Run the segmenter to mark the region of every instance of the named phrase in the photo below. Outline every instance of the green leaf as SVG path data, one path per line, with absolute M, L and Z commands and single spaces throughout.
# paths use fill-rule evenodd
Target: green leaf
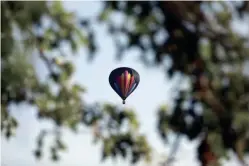
M 56 32 L 51 28 L 50 28 L 46 29 L 46 30 L 43 37 L 44 37 L 45 40 L 51 40 L 55 38 L 55 34 Z
M 135 130 L 137 130 L 139 126 L 139 122 L 137 121 L 136 114 L 135 115 L 134 111 L 126 111 L 127 116 L 130 123 L 130 127 Z
M 46 100 L 45 96 L 43 96 L 38 98 L 35 100 L 35 102 L 36 104 L 40 110 L 47 110 L 47 98 Z
M 82 93 L 80 92 L 85 92 L 86 90 L 86 89 L 79 85 L 76 84 L 72 86 L 72 92 L 75 94 Z
M 80 123 L 76 120 L 70 120 L 69 125 L 70 129 L 74 132 L 77 133 L 78 129 L 77 126 L 78 128 L 78 123 Z
M 72 63 L 71 62 L 67 62 L 65 63 L 64 63 L 60 65 L 62 72 L 60 74 L 60 82 L 63 82 L 69 80 L 72 75 L 74 71 L 74 67 Z
M 221 136 L 220 133 L 213 132 L 209 132 L 208 135 L 208 141 L 210 145 L 212 150 L 218 158 L 219 157 L 223 157 L 227 156 L 227 152 L 224 147 L 223 145 L 223 141 Z
M 161 105 L 161 107 L 159 109 L 160 112 L 166 113 L 168 109 L 167 106 L 168 105 Z
M 62 72 L 60 75 L 59 81 L 62 83 L 69 80 L 70 77 L 69 76 L 66 72 Z
M 77 37 L 78 37 L 81 44 L 86 46 L 89 45 L 89 41 L 86 35 L 84 35 L 84 33 L 79 30 L 81 29 L 76 28 L 75 31 L 77 35 Z
M 109 17 L 112 11 L 112 8 L 108 7 L 110 8 L 106 8 L 99 16 L 99 20 L 102 21 L 107 21 L 107 20 Z
M 65 10 L 64 10 L 62 2 L 58 1 L 54 1 L 52 4 L 52 6 L 51 11 L 56 14 L 60 13 L 64 13 Z
M 104 141 L 104 145 L 103 150 L 104 148 L 103 152 L 107 155 L 105 156 L 109 156 L 111 154 L 114 144 L 113 140 L 109 138 L 110 139 L 105 139 Z
M 72 39 L 71 41 L 70 39 L 71 50 L 72 48 L 73 53 L 77 53 L 76 52 L 78 48 L 78 45 L 76 41 Z
M 200 53 L 204 59 L 209 60 L 211 56 L 211 46 L 209 42 L 203 42 L 205 43 L 200 43 L 200 50 L 199 48 L 200 52 Z
M 16 119 L 12 117 L 11 118 L 11 123 L 14 128 L 16 128 L 18 125 L 18 123 Z
M 113 105 L 109 104 L 104 104 L 104 106 L 103 106 L 105 111 L 109 114 L 112 115 L 114 115 L 116 111 L 115 107 Z
M 210 126 L 208 125 L 214 126 L 218 125 L 218 119 L 215 113 L 210 109 L 204 109 L 203 115 L 204 119 L 204 124 Z
M 249 113 L 247 112 L 242 111 L 240 112 L 235 112 L 235 116 L 233 124 L 238 131 L 242 132 L 246 132 L 248 130 L 249 122 Z

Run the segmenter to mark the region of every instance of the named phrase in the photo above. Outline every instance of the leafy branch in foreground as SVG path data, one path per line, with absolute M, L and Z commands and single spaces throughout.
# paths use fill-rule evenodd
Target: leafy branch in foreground
M 27 103 L 37 108 L 37 118 L 49 120 L 55 124 L 54 130 L 48 129 L 42 130 L 38 136 L 37 143 L 37 147 L 33 154 L 40 159 L 43 155 L 44 138 L 48 135 L 54 135 L 54 142 L 51 146 L 51 159 L 55 161 L 60 160 L 58 151 L 66 151 L 66 146 L 62 139 L 62 128 L 69 128 L 77 133 L 79 125 L 83 125 L 93 129 L 96 141 L 97 140 L 103 143 L 103 160 L 107 157 L 115 157 L 119 155 L 126 157 L 129 153 L 132 162 L 136 162 L 142 158 L 150 159 L 150 148 L 144 136 L 138 132 L 138 123 L 132 110 L 122 110 L 111 105 L 106 105 L 98 106 L 85 104 L 82 97 L 86 90 L 80 85 L 71 82 L 71 78 L 74 72 L 74 66 L 71 61 L 67 60 L 68 56 L 63 54 L 63 47 L 69 46 L 74 53 L 83 46 L 88 48 L 90 57 L 92 58 L 97 48 L 95 44 L 93 29 L 75 18 L 74 13 L 68 12 L 62 6 L 61 2 L 19 2 L 3 1 L 1 13 L 2 15 L 2 36 L 1 40 L 2 46 L 1 68 L 2 72 L 1 83 L 2 81 L 1 100 L 1 111 L 2 115 L 1 119 L 2 133 L 3 131 L 8 139 L 14 134 L 14 131 L 18 124 L 10 112 L 9 106 L 12 104 Z M 37 74 L 31 60 L 31 56 L 34 52 L 38 54 L 38 58 L 45 64 L 47 72 L 47 77 L 46 81 L 39 80 L 39 73 Z M 128 121 L 128 126 L 123 125 L 124 121 Z M 126 127 L 126 130 L 120 130 Z
M 249 81 L 244 69 L 245 64 L 248 60 L 249 50 L 249 40 L 248 36 L 242 36 L 235 31 L 231 25 L 235 19 L 242 19 L 246 21 L 246 16 L 248 16 L 249 7 L 248 2 L 243 2 L 239 4 L 235 2 L 106 2 L 103 11 L 98 18 L 103 22 L 106 23 L 117 47 L 118 55 L 122 58 L 123 53 L 130 48 L 136 48 L 141 51 L 141 59 L 148 66 L 160 65 L 164 67 L 168 78 L 177 77 L 177 73 L 183 79 L 187 78 L 189 88 L 182 90 L 180 86 L 173 90 L 179 93 L 175 100 L 172 113 L 166 112 L 159 110 L 158 123 L 158 130 L 163 140 L 167 139 L 167 131 L 172 130 L 178 134 L 185 135 L 191 140 L 199 138 L 202 140 L 197 151 L 197 155 L 203 166 L 211 164 L 219 165 L 219 159 L 226 156 L 226 152 L 231 149 L 235 152 L 242 163 L 245 163 L 244 154 L 248 152 L 249 141 L 248 134 L 249 118 L 247 102 L 242 101 L 248 101 L 248 89 Z M 111 18 L 117 13 L 124 16 L 124 21 L 118 24 Z M 172 62 L 170 66 L 165 61 L 166 57 Z M 120 39 L 125 35 L 128 40 L 124 42 Z M 151 62 L 151 50 L 155 59 Z
M 201 139 L 196 155 L 203 166 L 212 164 L 219 165 L 219 160 L 226 156 L 229 149 L 233 150 L 243 164 L 245 163 L 244 156 L 249 151 L 248 124 L 249 120 L 248 111 L 249 82 L 244 67 L 249 55 L 248 36 L 242 36 L 232 29 L 232 21 L 236 19 L 243 19 L 246 23 L 246 17 L 248 13 L 248 2 L 192 2 L 141 2 L 137 1 L 131 2 L 104 2 L 104 7 L 97 20 L 107 25 L 116 45 L 118 58 L 122 58 L 124 52 L 131 48 L 138 48 L 141 52 L 141 60 L 148 66 L 162 66 L 168 77 L 173 78 L 179 77 L 188 81 L 189 88 L 182 90 L 179 83 L 174 92 L 178 93 L 174 100 L 174 105 L 171 111 L 162 107 L 158 113 L 158 131 L 163 140 L 167 140 L 168 131 L 172 130 L 179 136 L 186 135 L 190 140 Z M 9 138 L 18 124 L 9 112 L 9 106 L 13 103 L 27 102 L 37 107 L 37 117 L 52 120 L 56 126 L 54 132 L 42 131 L 38 141 L 38 149 L 35 154 L 41 156 L 42 138 L 49 133 L 55 134 L 55 143 L 51 150 L 53 159 L 58 160 L 57 150 L 64 150 L 60 131 L 62 127 L 68 127 L 77 132 L 78 125 L 83 124 L 93 129 L 95 137 L 103 143 L 103 158 L 120 155 L 125 157 L 130 155 L 131 161 L 135 162 L 145 158 L 150 158 L 150 148 L 144 136 L 137 131 L 138 123 L 132 110 L 124 110 L 111 105 L 89 105 L 83 102 L 81 97 L 85 89 L 71 81 L 71 77 L 74 72 L 74 67 L 63 53 L 63 48 L 69 46 L 75 53 L 79 47 L 83 46 L 89 49 L 89 59 L 93 58 L 97 47 L 92 26 L 96 21 L 86 19 L 80 20 L 72 13 L 65 11 L 60 2 L 11 2 L 3 1 L 1 13 L 2 17 L 1 39 L 2 47 L 1 67 L 2 75 L 1 111 L 2 115 L 1 122 L 2 130 Z M 38 52 L 40 58 L 46 65 L 48 72 L 46 82 L 40 81 L 29 58 L 34 51 Z M 110 18 L 117 13 L 124 15 L 124 23 L 118 24 Z M 127 41 L 121 40 L 122 36 L 126 36 Z M 165 60 L 170 58 L 171 65 Z M 128 125 L 123 124 L 128 119 Z

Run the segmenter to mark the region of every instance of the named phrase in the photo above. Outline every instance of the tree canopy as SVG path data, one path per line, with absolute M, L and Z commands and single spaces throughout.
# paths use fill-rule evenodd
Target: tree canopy
M 133 110 L 124 110 L 117 106 L 106 103 L 99 103 L 92 105 L 85 102 L 83 96 L 85 88 L 70 81 L 71 77 L 74 72 L 74 66 L 66 57 L 60 49 L 65 45 L 69 45 L 74 53 L 79 47 L 86 47 L 89 51 L 89 58 L 93 59 L 97 48 L 96 39 L 92 25 L 97 21 L 108 25 L 109 32 L 112 36 L 118 49 L 117 55 L 122 61 L 122 55 L 127 50 L 134 47 L 141 49 L 141 60 L 146 66 L 161 65 L 165 66 L 165 73 L 170 79 L 177 74 L 182 78 L 188 78 L 189 87 L 185 89 L 176 88 L 177 94 L 173 110 L 169 111 L 163 106 L 159 107 L 156 127 L 163 141 L 167 142 L 168 131 L 173 131 L 179 136 L 186 135 L 190 140 L 202 139 L 196 152 L 199 160 L 203 166 L 212 164 L 219 165 L 219 159 L 226 157 L 229 149 L 233 150 L 241 162 L 245 164 L 244 155 L 249 152 L 249 107 L 249 83 L 248 72 L 243 68 L 249 57 L 249 37 L 237 33 L 232 26 L 232 21 L 237 20 L 248 21 L 249 11 L 249 2 L 201 2 L 137 1 L 103 2 L 103 10 L 96 19 L 78 18 L 72 13 L 65 10 L 61 2 L 1 1 L 1 128 L 7 139 L 11 137 L 18 123 L 9 112 L 10 104 L 28 103 L 33 106 L 37 107 L 37 119 L 49 119 L 55 124 L 55 128 L 52 132 L 55 136 L 54 144 L 51 148 L 51 156 L 54 161 L 59 160 L 58 151 L 62 151 L 66 148 L 62 139 L 60 130 L 63 126 L 69 128 L 76 132 L 81 124 L 92 128 L 94 137 L 103 144 L 102 158 L 122 156 L 129 159 L 133 163 L 146 159 L 148 162 L 151 158 L 151 148 L 145 136 L 139 133 L 139 123 Z M 32 53 L 38 53 L 49 71 L 47 82 L 43 82 L 37 77 L 30 59 Z M 37 149 L 33 152 L 37 158 L 41 158 L 43 153 L 43 138 L 51 131 L 41 131 L 37 141 Z M 123 23 L 118 26 L 109 18 L 118 13 L 122 14 L 125 18 Z M 171 58 L 171 67 L 166 66 L 164 61 L 166 57 Z M 148 56 L 147 51 L 153 51 L 154 58 L 152 62 Z M 122 42 L 121 36 L 127 37 L 127 42 Z M 203 109 L 203 113 L 197 113 L 199 108 Z M 56 52 L 58 56 L 52 56 L 51 52 Z M 192 119 L 190 124 L 186 119 Z M 125 131 L 120 129 L 125 127 Z

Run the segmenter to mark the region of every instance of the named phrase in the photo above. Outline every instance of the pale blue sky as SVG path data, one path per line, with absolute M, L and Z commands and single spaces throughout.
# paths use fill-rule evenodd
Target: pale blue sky
M 76 71 L 73 80 L 79 83 L 87 88 L 87 94 L 83 96 L 88 103 L 98 101 L 109 102 L 122 105 L 122 102 L 115 92 L 110 88 L 108 80 L 109 73 L 115 68 L 121 66 L 128 66 L 136 69 L 139 73 L 141 78 L 141 82 L 135 92 L 127 99 L 127 103 L 124 107 L 134 108 L 141 123 L 141 131 L 147 135 L 150 143 L 154 149 L 154 154 L 156 162 L 163 158 L 159 156 L 167 153 L 169 148 L 162 144 L 156 132 L 155 117 L 157 108 L 161 104 L 165 104 L 169 103 L 171 94 L 169 92 L 172 84 L 166 79 L 165 75 L 160 68 L 148 69 L 142 64 L 137 62 L 139 57 L 137 51 L 133 50 L 126 53 L 125 59 L 120 62 L 114 61 L 115 49 L 111 39 L 106 32 L 106 27 L 102 25 L 96 25 L 95 27 L 100 48 L 95 59 L 92 64 L 87 62 L 87 51 L 82 47 L 73 59 L 76 66 Z M 70 166 L 126 166 L 131 165 L 126 161 L 119 160 L 115 163 L 109 159 L 104 163 L 100 163 L 100 145 L 93 145 L 91 134 L 83 134 L 75 135 L 71 132 L 65 129 L 64 136 L 64 140 L 68 146 L 68 151 L 62 154 L 62 160 L 58 163 L 51 162 L 48 155 L 50 154 L 48 146 L 46 155 L 41 161 L 37 162 L 32 155 L 32 151 L 35 147 L 35 139 L 41 128 L 48 128 L 52 126 L 47 122 L 38 123 L 35 117 L 36 113 L 36 109 L 21 105 L 12 109 L 20 124 L 15 137 L 8 141 L 2 139 L 1 145 L 3 150 L 1 157 L 2 166 Z M 196 141 L 191 143 L 184 138 L 177 154 L 177 159 L 174 165 L 181 166 L 191 165 L 192 166 L 198 165 L 195 159 L 195 153 Z M 66 9 L 76 12 L 78 16 L 88 17 L 93 16 L 98 12 L 101 7 L 100 2 L 70 2 L 64 2 Z M 44 66 L 38 59 L 34 62 L 40 77 L 44 79 L 46 72 Z M 233 160 L 226 165 L 236 165 L 237 161 Z M 47 140 L 49 145 L 51 138 Z M 66 54 L 71 54 L 69 50 Z

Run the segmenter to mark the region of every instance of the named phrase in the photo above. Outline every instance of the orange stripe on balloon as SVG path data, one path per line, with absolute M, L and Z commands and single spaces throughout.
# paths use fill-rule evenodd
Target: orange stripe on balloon
M 124 95 L 125 97 L 126 90 L 127 76 L 128 72 L 126 70 L 124 73 Z
M 129 90 L 131 89 L 133 84 L 134 84 L 134 76 L 132 76 L 130 81 Z
M 124 94 L 125 90 L 125 87 L 124 86 L 125 82 L 124 77 L 124 72 L 121 76 L 121 90 L 124 97 L 125 93 Z
M 125 79 L 126 77 L 125 91 L 125 97 L 127 95 L 129 88 L 130 78 L 131 76 L 126 70 L 125 77 L 126 75 Z

